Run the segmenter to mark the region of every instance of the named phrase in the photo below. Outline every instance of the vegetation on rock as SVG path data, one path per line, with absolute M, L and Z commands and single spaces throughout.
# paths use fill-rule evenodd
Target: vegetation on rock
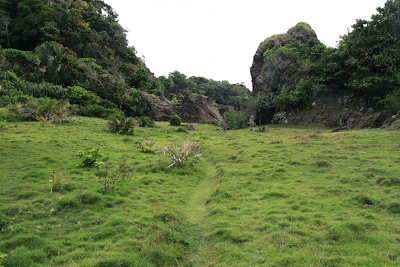
M 307 23 L 300 23 L 283 34 L 272 36 L 261 43 L 255 55 L 251 71 L 254 91 L 255 95 L 264 96 L 268 94 L 276 99 L 276 110 L 286 111 L 306 108 L 310 107 L 319 93 L 325 91 L 353 92 L 361 97 L 371 105 L 385 104 L 393 113 L 397 111 L 397 91 L 400 86 L 399 74 L 400 64 L 397 48 L 400 41 L 397 37 L 400 33 L 398 13 L 400 8 L 400 0 L 388 0 L 383 7 L 377 8 L 378 13 L 372 16 L 370 21 L 364 20 L 357 20 L 348 34 L 342 36 L 337 48 L 327 47 L 318 40 L 315 33 Z

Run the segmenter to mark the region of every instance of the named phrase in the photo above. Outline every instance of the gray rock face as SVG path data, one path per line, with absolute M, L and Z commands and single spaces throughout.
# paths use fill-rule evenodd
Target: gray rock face
M 384 125 L 385 120 L 390 116 L 387 113 L 383 112 L 382 111 L 379 115 L 375 116 L 372 117 L 365 122 L 361 127 L 362 129 L 373 128 L 378 128 Z
M 198 95 L 193 101 L 186 97 L 177 104 L 173 104 L 165 99 L 152 98 L 156 111 L 155 120 L 160 121 L 169 121 L 172 115 L 172 114 L 176 113 L 181 118 L 182 122 L 193 123 L 208 123 L 218 125 L 223 119 L 217 107 L 217 105 L 212 98 L 209 98 L 205 96 Z

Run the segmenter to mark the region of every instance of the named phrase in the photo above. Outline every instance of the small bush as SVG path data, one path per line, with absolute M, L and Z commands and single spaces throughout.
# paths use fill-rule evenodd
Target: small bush
M 175 132 L 179 132 L 188 133 L 188 131 L 184 128 L 181 127 L 177 129 L 176 128 Z
M 394 114 L 400 110 L 400 89 L 396 89 L 398 90 L 394 90 L 387 94 L 384 99 L 380 100 L 379 103 L 384 104 L 386 109 L 391 113 Z
M 133 134 L 135 128 L 137 127 L 138 123 L 135 119 L 131 117 L 125 118 L 119 118 L 116 116 L 110 118 L 107 122 L 107 126 L 110 131 L 121 134 Z
M 242 114 L 230 108 L 229 111 L 224 114 L 224 119 L 221 123 L 220 126 L 225 130 L 232 129 L 234 130 L 244 128 L 247 126 L 247 117 Z
M 104 107 L 98 104 L 91 104 L 83 106 L 82 106 L 78 109 L 77 114 L 81 116 L 93 117 L 97 117 L 101 118 L 108 119 L 115 116 L 123 116 L 123 112 L 116 108 L 114 108 Z
M 41 98 L 37 99 L 33 99 L 28 101 L 24 104 L 20 103 L 14 103 L 7 105 L 8 111 L 16 115 L 21 119 L 34 119 L 38 120 L 40 124 L 52 123 L 53 122 L 63 122 L 72 118 L 72 114 L 75 112 L 77 107 L 70 105 L 67 100 L 59 100 L 48 98 Z
M 173 126 L 179 126 L 181 123 L 181 119 L 177 114 L 173 114 L 170 120 L 170 124 Z
M 92 165 L 96 163 L 97 163 L 97 159 L 102 156 L 101 151 L 100 153 L 100 148 L 96 148 L 98 149 L 87 149 L 78 151 L 78 154 L 81 159 L 81 162 L 76 166 L 85 166 Z
M 137 121 L 138 121 L 140 127 L 155 127 L 155 125 L 154 121 L 153 121 L 147 117 L 146 116 L 142 116 L 140 117 L 139 117 Z
M 99 102 L 100 98 L 90 91 L 89 91 L 84 88 L 78 86 L 75 86 L 71 87 L 67 87 L 66 92 L 66 96 L 70 102 L 70 103 L 75 104 L 83 105 L 88 103 L 95 104 Z

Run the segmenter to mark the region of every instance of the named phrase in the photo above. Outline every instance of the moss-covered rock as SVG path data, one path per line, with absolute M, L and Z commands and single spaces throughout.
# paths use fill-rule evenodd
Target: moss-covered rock
M 288 33 L 274 35 L 261 42 L 254 56 L 251 71 L 253 89 L 253 93 L 257 95 L 261 93 L 271 93 L 276 94 L 285 87 L 289 81 L 293 73 L 293 68 L 297 64 L 293 64 L 298 58 L 303 56 L 298 54 L 301 50 L 300 45 L 311 45 L 314 43 L 319 43 L 316 34 L 310 25 L 304 22 L 300 22 L 286 32 Z M 283 47 L 289 48 L 284 51 Z

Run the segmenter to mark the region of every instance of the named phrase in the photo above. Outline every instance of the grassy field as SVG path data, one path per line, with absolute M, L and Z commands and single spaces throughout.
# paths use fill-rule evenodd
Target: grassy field
M 9 266 L 263 266 L 400 266 L 400 193 L 400 132 L 384 130 L 354 130 L 330 134 L 329 129 L 306 128 L 289 126 L 271 126 L 267 132 L 251 132 L 247 129 L 223 132 L 210 125 L 195 125 L 197 131 L 180 131 L 166 123 L 157 123 L 157 128 L 138 128 L 132 136 L 117 135 L 107 131 L 105 120 L 80 117 L 67 123 L 42 127 L 34 122 L 7 123 L 7 128 L 0 130 L 0 253 L 8 254 L 0 264 Z M 167 155 L 142 152 L 138 144 L 147 138 L 154 139 L 162 146 L 190 138 L 201 146 L 203 159 L 199 165 L 166 168 L 171 162 Z M 131 178 L 123 180 L 112 189 L 105 190 L 98 170 L 94 167 L 79 167 L 78 151 L 86 148 L 99 148 L 103 155 L 100 159 L 109 170 L 117 169 L 123 161 L 133 170 Z M 62 169 L 66 179 L 62 186 L 52 187 L 50 180 L 53 173 L 59 174 Z

